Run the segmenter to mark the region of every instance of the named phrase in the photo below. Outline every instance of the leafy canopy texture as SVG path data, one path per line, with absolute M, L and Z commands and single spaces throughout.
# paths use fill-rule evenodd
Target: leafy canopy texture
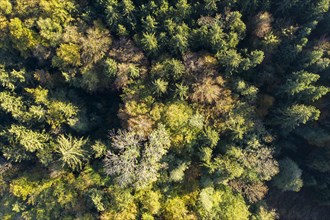
M 119 131 L 117 135 L 112 135 L 113 148 L 119 152 L 116 154 L 110 151 L 107 152 L 105 160 L 105 170 L 108 175 L 113 175 L 117 176 L 116 179 L 120 186 L 126 186 L 131 184 L 138 188 L 144 187 L 157 180 L 158 175 L 158 171 L 162 166 L 161 159 L 166 154 L 168 149 L 170 146 L 170 139 L 163 125 L 160 125 L 158 129 L 154 130 L 146 140 L 133 131 Z
M 56 140 L 56 149 L 55 151 L 60 154 L 60 159 L 62 162 L 63 166 L 68 166 L 70 169 L 75 170 L 79 170 L 81 169 L 83 164 L 83 160 L 85 159 L 86 153 L 84 149 L 83 148 L 85 144 L 86 146 L 87 141 L 82 138 L 78 139 L 71 136 L 71 135 L 67 137 L 63 135 L 60 135 Z
M 0 0 L 0 220 L 22 219 L 143 220 L 262 220 L 289 219 L 323 219 L 330 215 L 330 114 L 329 110 L 330 60 L 330 0 L 143 0 Z

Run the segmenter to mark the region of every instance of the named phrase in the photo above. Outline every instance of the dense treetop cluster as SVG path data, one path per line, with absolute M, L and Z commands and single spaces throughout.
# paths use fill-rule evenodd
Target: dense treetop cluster
M 282 216 L 266 202 L 267 191 L 282 193 L 287 191 L 302 192 L 307 191 L 314 195 L 309 200 L 322 205 L 330 205 L 330 100 L 329 96 L 330 70 L 330 0 L 152 0 L 0 0 L 0 219 L 104 219 L 127 220 L 131 219 L 204 220 L 272 220 Z

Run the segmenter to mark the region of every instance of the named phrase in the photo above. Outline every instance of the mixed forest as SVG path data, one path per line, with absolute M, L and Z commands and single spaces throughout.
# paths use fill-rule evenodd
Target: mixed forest
M 0 0 L 0 220 L 18 219 L 149 220 L 224 220 L 325 219 L 330 216 L 330 83 L 330 0 L 78 0 Z

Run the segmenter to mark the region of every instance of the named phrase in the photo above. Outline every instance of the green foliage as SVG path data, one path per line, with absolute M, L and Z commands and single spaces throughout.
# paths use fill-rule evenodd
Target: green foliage
M 155 37 L 155 33 L 143 33 L 143 38 L 141 39 L 141 43 L 142 47 L 147 53 L 151 54 L 156 52 L 158 48 L 158 45 L 157 38 Z
M 116 76 L 117 70 L 117 65 L 116 61 L 110 58 L 107 58 L 105 61 L 105 75 L 109 77 Z
M 15 143 L 19 144 L 27 150 L 27 151 L 32 152 L 33 152 L 37 150 L 43 149 L 49 138 L 44 134 L 37 133 L 27 129 L 25 127 L 12 125 L 10 129 L 8 131 L 8 136 L 10 137 L 9 142 L 11 142 L 11 144 L 15 145 Z
M 231 220 L 240 219 L 249 219 L 249 213 L 248 208 L 245 203 L 242 197 L 233 194 L 229 189 L 225 187 L 222 189 L 214 189 L 213 187 L 209 187 L 201 190 L 198 201 L 198 212 L 202 219 L 233 219 Z
M 188 211 L 186 206 L 183 200 L 178 197 L 174 197 L 167 200 L 164 205 L 164 215 L 165 219 L 175 219 L 182 220 L 187 218 Z
M 279 113 L 281 114 L 278 122 L 279 122 L 282 129 L 289 132 L 301 124 L 305 124 L 310 121 L 316 120 L 319 118 L 320 112 L 320 111 L 313 106 L 300 105 L 296 104 L 280 110 Z
M 99 158 L 103 157 L 106 153 L 106 149 L 107 149 L 106 145 L 100 141 L 96 141 L 92 146 L 92 148 L 95 153 L 95 158 Z
M 179 100 L 183 100 L 187 98 L 188 96 L 188 91 L 189 87 L 182 84 L 176 84 L 176 86 L 175 95 L 181 99 Z
M 96 72 L 92 71 L 88 71 L 83 74 L 81 83 L 82 87 L 86 89 L 87 91 L 91 92 L 95 92 L 99 86 L 100 80 Z
M 327 37 L 330 25 L 329 0 L 252 0 L 157 1 L 109 0 L 86 1 L 66 0 L 0 0 L 0 219 L 195 219 L 254 219 L 301 218 L 312 219 L 321 218 L 330 200 L 329 161 L 329 91 L 330 43 Z M 297 204 L 288 212 L 285 202 L 275 200 L 291 196 L 284 191 L 300 191 L 295 194 Z M 280 216 L 266 205 L 269 201 L 280 211 Z M 282 189 L 281 196 L 274 195 L 279 191 L 272 188 Z M 302 209 L 311 211 L 309 217 Z
M 147 15 L 145 19 L 142 19 L 142 21 L 144 29 L 148 32 L 154 32 L 158 24 L 158 23 L 152 16 L 148 15 Z
M 300 99 L 304 101 L 311 102 L 318 100 L 329 92 L 329 88 L 322 86 L 315 86 L 311 84 L 314 83 L 318 80 L 319 80 L 320 76 L 316 74 L 305 72 L 307 71 L 298 71 L 300 72 L 295 72 L 292 77 L 288 79 L 286 84 L 284 85 L 283 86 L 283 92 L 298 99 Z
M 278 219 L 278 215 L 275 210 L 266 210 L 268 209 L 263 206 L 260 206 L 258 210 L 258 211 L 257 215 L 252 217 L 253 220 L 273 220 Z
M 25 82 L 25 78 L 24 76 L 25 72 L 23 70 L 19 71 L 14 71 L 16 70 L 11 71 L 10 73 L 6 72 L 5 67 L 4 65 L 0 65 L 0 73 L 1 75 L 0 80 L 2 87 L 11 91 L 13 91 L 17 88 L 15 87 L 20 84 Z
M 50 42 L 50 45 L 54 46 L 57 45 L 60 40 L 61 39 L 63 30 L 61 25 L 57 23 L 53 22 L 54 21 L 49 18 L 43 19 L 44 18 L 39 18 L 39 21 L 38 19 L 37 24 L 40 30 L 40 36 Z
M 154 215 L 158 214 L 161 208 L 161 203 L 160 198 L 161 200 L 161 195 L 160 191 L 146 191 L 142 196 L 140 201 L 142 205 L 144 210 L 146 210 L 146 212 L 151 214 Z
M 78 45 L 76 44 L 70 43 L 68 44 L 61 44 L 59 48 L 58 48 L 56 52 L 57 55 L 58 56 L 53 58 L 53 65 L 61 67 L 63 65 L 68 65 L 77 66 L 81 65 L 81 60 L 80 49 Z
M 19 119 L 23 116 L 25 108 L 21 97 L 17 97 L 10 93 L 11 92 L 0 92 L 0 100 L 1 104 L 0 105 L 2 110 L 6 112 L 11 114 L 15 119 Z
M 22 54 L 23 56 L 27 56 L 28 51 L 38 44 L 35 35 L 36 34 L 29 29 L 28 29 L 19 18 L 14 18 L 12 19 L 11 19 L 8 26 L 10 35 L 14 44 L 15 48 L 19 50 Z
M 165 93 L 166 93 L 168 84 L 169 83 L 161 79 L 158 79 L 153 82 L 154 90 L 154 94 L 158 96 L 160 96 Z
M 3 14 L 10 14 L 12 11 L 12 5 L 9 0 L 1 0 L 0 4 L 0 6 L 1 4 L 0 9 Z
M 70 169 L 75 170 L 81 170 L 82 168 L 83 162 L 84 158 L 85 160 L 86 152 L 83 148 L 86 144 L 87 140 L 82 138 L 78 139 L 70 135 L 68 136 L 60 135 L 54 144 L 55 150 L 59 155 L 60 153 L 60 160 L 62 161 L 62 165 L 64 166 L 68 166 Z
M 108 50 L 111 44 L 111 39 L 109 35 L 109 31 L 103 27 L 99 25 L 98 26 L 91 28 L 87 29 L 87 34 L 86 38 L 82 38 L 81 43 L 81 51 L 82 49 L 81 57 L 82 61 L 85 65 L 89 65 L 92 63 L 96 63 L 101 59 L 103 58 L 105 54 Z
M 273 183 L 275 186 L 284 191 L 298 191 L 302 188 L 303 184 L 303 182 L 301 178 L 302 172 L 302 171 L 295 162 L 288 158 L 286 158 L 280 161 L 280 170 L 281 172 L 274 178 Z
M 60 126 L 62 123 L 66 123 L 70 125 L 74 125 L 76 121 L 75 115 L 76 117 L 77 113 L 77 107 L 75 106 L 71 103 L 67 103 L 59 101 L 52 101 L 49 107 L 48 113 L 49 115 L 47 119 L 47 123 L 53 127 L 51 128 L 56 128 Z
M 172 129 L 174 129 L 182 127 L 189 119 L 192 114 L 192 110 L 188 106 L 183 103 L 176 103 L 169 105 L 165 114 L 166 125 Z
M 184 178 L 184 173 L 188 168 L 189 165 L 187 163 L 183 163 L 181 164 L 173 170 L 170 173 L 170 177 L 171 181 L 175 182 L 179 182 L 183 180 Z
M 104 204 L 102 202 L 102 196 L 101 192 L 95 190 L 94 189 L 92 193 L 91 191 L 91 195 L 90 197 L 98 212 L 101 212 L 105 210 Z

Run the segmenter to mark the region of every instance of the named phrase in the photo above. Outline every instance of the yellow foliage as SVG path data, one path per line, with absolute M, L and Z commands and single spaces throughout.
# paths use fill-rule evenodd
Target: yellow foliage
M 10 19 L 9 28 L 10 34 L 14 43 L 14 45 L 24 56 L 28 50 L 33 48 L 37 44 L 38 40 L 37 40 L 34 32 L 26 27 L 19 18 L 12 18 L 14 19 Z
M 102 214 L 100 217 L 101 220 L 136 220 L 137 210 L 137 208 L 135 204 L 131 204 L 131 206 L 124 209 L 119 212 L 115 211 L 116 210 L 111 210 L 107 212 L 102 213 Z
M 12 6 L 9 0 L 0 0 L 0 14 L 10 14 L 12 11 Z
M 41 9 L 47 13 L 49 13 L 51 17 L 55 22 L 64 23 L 64 24 L 69 22 L 73 20 L 73 19 L 70 14 L 71 11 L 74 10 L 75 6 L 72 0 L 60 1 L 62 0 L 38 0 L 40 1 L 39 5 Z
M 46 89 L 44 89 L 39 86 L 40 87 L 34 88 L 25 88 L 26 92 L 30 93 L 34 98 L 36 103 L 41 104 L 43 104 L 47 105 L 49 103 L 48 96 L 48 90 Z
M 23 177 L 12 181 L 10 185 L 10 192 L 14 195 L 25 200 L 26 200 L 28 196 L 32 194 L 37 187 L 38 185 L 38 183 L 29 180 L 25 177 Z
M 150 116 L 151 114 L 152 119 L 156 121 L 161 119 L 161 116 L 164 110 L 163 110 L 164 108 L 164 104 L 160 103 L 155 103 L 151 111 L 150 112 Z
M 172 129 L 176 129 L 183 126 L 187 123 L 189 119 L 192 114 L 192 109 L 186 105 L 182 103 L 176 103 L 169 105 L 166 110 L 165 115 L 166 124 Z
M 78 112 L 78 108 L 70 103 L 66 103 L 58 101 L 52 101 L 49 106 L 47 122 L 54 129 L 58 127 L 63 123 L 67 123 L 67 124 L 71 125 L 75 124 L 77 119 L 74 117 L 76 116 Z
M 143 192 L 139 199 L 144 209 L 147 210 L 148 213 L 153 214 L 158 214 L 159 211 L 161 207 L 161 205 L 160 200 L 162 196 L 161 193 L 162 192 L 156 191 L 146 190 L 148 191 Z
M 167 220 L 171 220 L 175 219 L 178 220 L 185 220 L 187 219 L 188 211 L 186 205 L 182 199 L 178 197 L 174 197 L 167 200 L 164 206 L 164 218 Z
M 82 65 L 81 64 L 80 58 L 81 60 L 80 54 L 80 50 L 79 45 L 71 43 L 67 43 L 69 44 L 61 44 L 59 48 L 57 49 L 56 53 L 59 59 L 65 63 L 63 64 L 69 65 L 78 66 Z M 54 63 L 57 65 L 59 64 Z
M 136 116 L 140 114 L 146 114 L 148 112 L 148 108 L 145 103 L 139 103 L 133 100 L 131 101 L 129 101 L 125 103 L 125 108 L 127 113 L 132 116 Z

